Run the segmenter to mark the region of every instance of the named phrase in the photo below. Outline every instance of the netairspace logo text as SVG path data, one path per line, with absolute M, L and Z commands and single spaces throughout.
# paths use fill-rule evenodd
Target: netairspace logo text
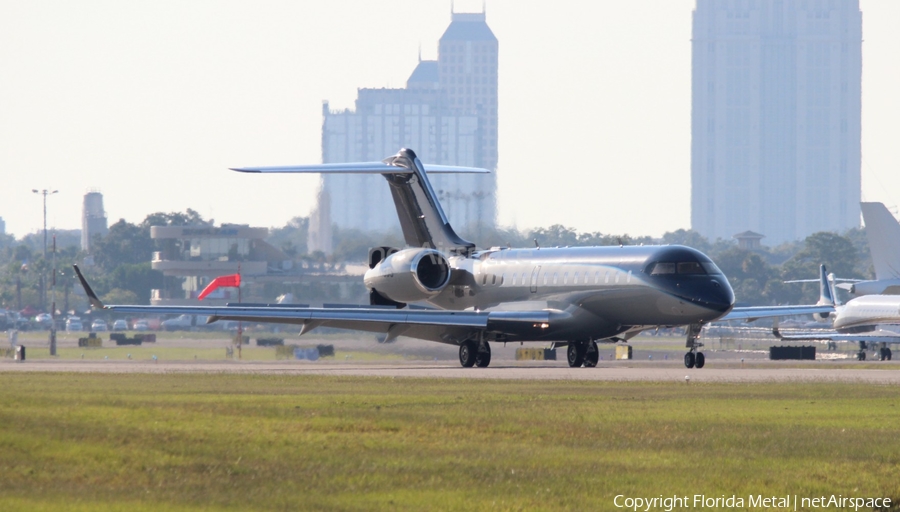
M 795 510 L 831 509 L 836 510 L 855 510 L 890 509 L 892 505 L 891 498 L 856 497 L 839 495 L 804 497 L 796 495 L 769 496 L 759 495 L 740 496 L 734 495 L 709 496 L 700 494 L 692 495 L 679 495 L 651 497 L 632 497 L 619 494 L 615 496 L 613 501 L 616 508 L 638 512 L 664 511 L 668 512 L 685 509 L 690 510 L 709 508 L 711 509 L 748 508 Z

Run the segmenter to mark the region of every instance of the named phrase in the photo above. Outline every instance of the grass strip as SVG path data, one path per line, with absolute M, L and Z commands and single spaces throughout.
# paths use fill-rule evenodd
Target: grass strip
M 796 494 L 803 496 L 838 494 L 900 498 L 900 438 L 895 434 L 900 414 L 900 397 L 894 387 L 843 383 L 697 384 L 545 381 L 485 381 L 272 375 L 142 374 L 0 374 L 0 510 L 482 510 L 614 509 L 613 496 Z

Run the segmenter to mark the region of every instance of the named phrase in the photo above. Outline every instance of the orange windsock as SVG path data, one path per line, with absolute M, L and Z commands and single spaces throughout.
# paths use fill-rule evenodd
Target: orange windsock
M 231 275 L 227 275 L 218 277 L 211 281 L 201 292 L 198 296 L 198 300 L 203 300 L 204 298 L 215 290 L 221 287 L 239 287 L 241 281 L 240 274 L 235 274 Z

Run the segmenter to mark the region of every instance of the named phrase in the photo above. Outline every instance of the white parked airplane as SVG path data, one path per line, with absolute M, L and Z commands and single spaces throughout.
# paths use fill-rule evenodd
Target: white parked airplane
M 883 203 L 864 202 L 860 203 L 866 230 L 867 238 L 876 276 L 876 280 L 861 281 L 837 284 L 839 288 L 848 290 L 854 296 L 873 295 L 877 294 L 888 295 L 900 295 L 900 225 Z
M 806 332 L 795 334 L 783 334 L 776 324 L 773 328 L 773 334 L 780 339 L 791 341 L 804 341 L 809 340 L 851 342 L 859 342 L 858 360 L 865 360 L 867 346 L 871 344 L 879 348 L 880 360 L 890 360 L 892 356 L 891 344 L 900 343 L 900 333 L 890 330 L 900 328 L 900 295 L 867 295 L 855 298 L 843 305 L 835 304 L 833 284 L 829 282 L 824 265 L 820 265 L 820 296 L 819 305 L 831 303 L 836 306 L 833 316 L 833 331 Z
M 280 305 L 229 305 L 222 307 L 105 306 L 78 272 L 93 307 L 126 313 L 207 315 L 210 319 L 300 324 L 302 334 L 322 325 L 382 333 L 387 341 L 401 335 L 459 346 L 459 362 L 465 367 L 487 367 L 491 360 L 490 342 L 553 342 L 566 347 L 569 366 L 595 366 L 599 360 L 598 341 L 627 340 L 642 331 L 660 327 L 687 326 L 685 366 L 700 368 L 706 363 L 698 340 L 702 325 L 715 320 L 774 316 L 833 311 L 833 306 L 734 308 L 734 295 L 728 281 L 711 259 L 695 249 L 681 246 L 634 246 L 476 250 L 475 245 L 460 238 L 450 225 L 429 182 L 427 173 L 488 172 L 484 169 L 422 164 L 412 150 L 404 149 L 381 162 L 233 169 L 245 173 L 381 173 L 390 187 L 407 247 L 399 248 L 382 247 L 371 250 L 364 282 L 370 293 L 370 307 L 344 308 L 315 308 Z M 409 308 L 408 303 L 426 303 L 428 308 Z
M 866 232 L 871 256 L 876 276 L 876 280 L 862 280 L 836 277 L 830 273 L 829 279 L 836 283 L 836 287 L 847 291 L 854 297 L 879 294 L 890 295 L 900 295 L 900 224 L 882 203 L 873 203 L 861 202 L 860 204 L 866 228 Z M 800 283 L 817 282 L 819 279 L 799 279 L 786 281 L 784 283 Z

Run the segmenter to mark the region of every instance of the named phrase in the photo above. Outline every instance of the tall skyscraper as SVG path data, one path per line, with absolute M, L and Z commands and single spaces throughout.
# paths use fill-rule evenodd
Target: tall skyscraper
M 89 252 L 91 241 L 94 235 L 98 235 L 105 236 L 108 232 L 108 228 L 107 217 L 104 210 L 103 203 L 103 197 L 101 193 L 97 191 L 91 191 L 85 194 L 83 201 L 82 229 L 81 234 L 81 247 L 83 251 Z
M 450 165 L 476 166 L 497 170 L 497 93 L 498 41 L 486 23 L 485 13 L 452 13 L 452 20 L 439 42 L 437 61 L 420 60 L 403 89 L 359 89 L 355 110 L 332 111 L 326 101 L 323 108 L 322 163 L 379 160 L 394 154 L 402 147 L 412 148 L 423 162 Z M 341 175 L 324 175 L 317 205 L 310 224 L 309 251 L 332 252 L 331 237 L 325 234 L 334 225 L 368 231 L 400 230 L 388 185 L 381 176 Z M 463 232 L 494 224 L 496 215 L 496 174 L 486 175 L 432 175 L 430 179 L 450 220 Z
M 798 239 L 820 230 L 840 231 L 859 226 L 860 174 L 861 57 L 862 21 L 858 0 L 697 0 L 693 18 L 692 67 L 692 228 L 709 238 L 729 238 L 748 229 L 764 234 L 771 245 Z

